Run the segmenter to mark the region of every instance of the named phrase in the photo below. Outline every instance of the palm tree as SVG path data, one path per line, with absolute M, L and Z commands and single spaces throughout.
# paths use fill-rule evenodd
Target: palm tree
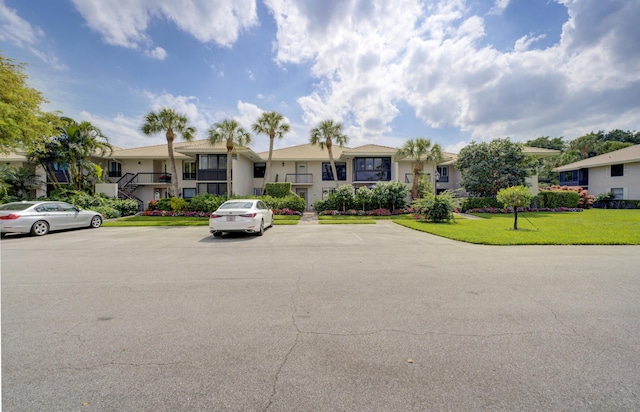
M 142 133 L 147 136 L 151 136 L 158 133 L 165 132 L 167 142 L 170 170 L 173 177 L 171 185 L 171 196 L 178 196 L 179 192 L 178 181 L 177 176 L 178 176 L 174 157 L 173 144 L 176 134 L 180 136 L 187 141 L 193 140 L 196 132 L 195 127 L 188 125 L 189 120 L 185 115 L 177 113 L 174 109 L 164 107 L 157 112 L 150 111 L 145 117 L 145 121 L 141 128 Z
M 271 112 L 264 112 L 251 127 L 254 133 L 258 134 L 262 133 L 268 135 L 270 140 L 268 160 L 267 160 L 261 193 L 264 193 L 265 186 L 268 179 L 269 173 L 271 166 L 273 147 L 275 138 L 281 139 L 285 133 L 290 132 L 290 125 L 284 122 L 284 118 L 282 114 L 273 111 Z
M 239 126 L 238 122 L 232 119 L 225 119 L 222 121 L 214 124 L 208 131 L 208 139 L 210 144 L 214 145 L 218 143 L 225 142 L 227 151 L 226 173 L 227 181 L 227 199 L 231 198 L 232 190 L 231 172 L 232 152 L 236 146 L 245 146 L 251 143 L 251 135 L 240 126 Z
M 342 133 L 342 123 L 331 120 L 326 120 L 321 122 L 318 126 L 312 129 L 310 133 L 310 143 L 313 145 L 318 145 L 322 150 L 326 145 L 329 157 L 331 169 L 333 176 L 334 182 L 337 188 L 338 182 L 338 178 L 332 151 L 333 141 L 341 147 L 347 144 L 349 139 L 346 135 Z
M 402 148 L 398 149 L 396 153 L 397 156 L 410 158 L 414 160 L 413 167 L 413 176 L 412 199 L 417 199 L 419 196 L 418 192 L 419 182 L 419 177 L 423 170 L 424 162 L 427 161 L 433 161 L 436 165 L 442 158 L 441 147 L 437 144 L 431 145 L 431 139 L 417 138 L 407 140 Z
M 77 191 L 88 185 L 86 177 L 95 174 L 95 164 L 89 158 L 97 155 L 101 156 L 112 151 L 112 147 L 107 138 L 100 129 L 89 122 L 85 121 L 79 123 L 72 119 L 63 117 L 62 121 L 64 125 L 61 129 L 62 133 L 57 139 L 60 144 L 60 154 L 62 162 L 66 164 L 70 182 Z
M 58 171 L 63 172 L 66 178 L 66 183 L 70 184 L 74 189 L 79 190 L 86 188 L 90 183 L 87 178 L 95 173 L 95 164 L 89 159 L 94 156 L 101 156 L 108 152 L 111 153 L 112 148 L 107 137 L 97 127 L 86 121 L 79 123 L 70 118 L 62 117 L 57 122 L 62 125 L 56 128 L 58 136 L 42 138 L 33 146 L 27 155 L 30 162 L 41 165 L 47 173 L 48 183 L 52 184 L 55 189 L 60 189 L 61 186 L 57 179 L 56 166 L 59 167 Z

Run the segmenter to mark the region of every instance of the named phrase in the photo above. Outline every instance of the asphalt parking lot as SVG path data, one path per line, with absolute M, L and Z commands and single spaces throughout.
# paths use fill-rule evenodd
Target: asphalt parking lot
M 545 246 L 489 247 L 455 242 L 390 224 L 378 225 L 337 225 L 275 226 L 262 237 L 234 236 L 214 240 L 205 227 L 151 228 L 105 228 L 55 233 L 40 238 L 10 236 L 0 242 L 2 286 L 2 411 L 297 411 L 518 410 L 631 411 L 640 409 L 640 246 Z

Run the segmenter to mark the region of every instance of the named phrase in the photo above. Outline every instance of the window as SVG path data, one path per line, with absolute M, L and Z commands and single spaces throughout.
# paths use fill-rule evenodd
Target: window
M 195 161 L 183 161 L 183 180 L 195 180 L 196 178 L 196 170 Z
M 261 162 L 259 163 L 254 163 L 254 178 L 264 178 L 266 169 L 266 164 L 265 162 Z
M 226 154 L 224 155 L 199 155 L 199 170 L 213 170 L 226 169 Z
M 614 196 L 614 199 L 618 200 L 622 200 L 624 197 L 624 189 L 622 188 L 613 188 L 612 187 L 611 192 Z
M 448 167 L 446 166 L 438 166 L 437 168 L 437 172 L 439 176 L 437 180 L 440 182 L 448 182 L 449 180 Z
M 354 181 L 391 181 L 391 157 L 364 157 L 362 158 L 355 158 L 353 163 L 354 165 Z
M 184 199 L 188 199 L 192 198 L 196 196 L 196 188 L 183 188 L 183 197 Z
M 613 177 L 624 176 L 624 165 L 622 164 L 618 164 L 616 165 L 611 165 L 611 176 Z
M 120 162 L 114 161 L 109 161 L 108 166 L 108 177 L 121 177 L 122 175 L 122 165 Z
M 322 180 L 328 181 L 332 181 L 334 180 L 330 162 L 322 162 Z M 346 181 L 346 162 L 335 162 L 336 171 L 337 175 L 339 181 Z
M 227 193 L 227 183 L 198 183 L 198 193 L 207 193 L 217 195 L 223 195 Z

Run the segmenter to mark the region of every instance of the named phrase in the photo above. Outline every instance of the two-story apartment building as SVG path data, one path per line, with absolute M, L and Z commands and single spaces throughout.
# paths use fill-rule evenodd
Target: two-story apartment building
M 166 144 L 124 149 L 115 146 L 113 152 L 91 159 L 106 171 L 105 181 L 116 184 L 120 196 L 136 199 L 145 208 L 151 200 L 168 197 L 172 181 L 177 180 L 180 191 L 178 195 L 188 199 L 200 193 L 225 194 L 230 190 L 237 195 L 259 195 L 263 186 L 268 152 L 257 153 L 247 147 L 236 147 L 231 162 L 231 176 L 232 188 L 227 188 L 227 154 L 225 144 L 212 145 L 206 140 L 196 140 L 191 142 L 174 142 L 174 155 L 178 176 L 171 176 Z M 413 159 L 396 156 L 396 148 L 371 144 L 353 148 L 332 146 L 337 176 L 337 183 L 333 178 L 327 151 L 310 144 L 302 144 L 273 150 L 269 182 L 290 182 L 294 192 L 304 199 L 308 209 L 313 210 L 316 201 L 324 199 L 339 186 L 347 184 L 357 188 L 382 182 L 399 181 L 410 187 L 413 182 Z M 423 164 L 423 173 L 429 178 L 437 192 L 448 190 L 460 190 L 461 195 L 465 194 L 461 187 L 461 174 L 454 166 L 457 155 L 443 152 L 443 160 L 437 164 L 430 161 Z M 19 165 L 26 164 L 26 157 L 19 155 L 4 155 L 7 163 Z M 526 148 L 528 154 L 544 156 L 549 154 L 544 149 Z M 38 196 L 44 195 L 45 191 L 38 191 Z M 537 190 L 537 178 L 534 182 Z
M 575 186 L 580 186 L 588 190 L 590 194 L 596 195 L 610 192 L 614 194 L 616 199 L 625 200 L 630 199 L 635 200 L 640 199 L 640 144 L 589 158 L 553 169 L 560 173 L 559 179 L 560 185 Z

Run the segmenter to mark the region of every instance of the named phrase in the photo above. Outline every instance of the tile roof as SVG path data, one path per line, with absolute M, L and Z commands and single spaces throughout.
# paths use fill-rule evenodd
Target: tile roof
M 274 149 L 272 155 L 272 160 L 280 161 L 291 160 L 309 161 L 320 160 L 328 160 L 328 154 L 326 148 L 324 150 L 317 146 L 308 143 L 303 145 L 292 146 L 280 149 Z M 339 146 L 334 144 L 332 148 L 334 159 L 338 159 L 344 151 L 350 149 L 348 148 Z M 268 151 L 258 153 L 259 156 L 266 160 L 268 157 Z
M 558 167 L 552 170 L 559 172 L 574 170 L 585 168 L 610 165 L 615 164 L 619 164 L 640 162 L 640 144 L 632 146 L 579 161 Z
M 389 154 L 393 155 L 397 150 L 396 148 L 392 148 L 387 146 L 383 146 L 374 144 L 369 144 L 346 150 L 343 153 L 343 155 L 389 155 Z

